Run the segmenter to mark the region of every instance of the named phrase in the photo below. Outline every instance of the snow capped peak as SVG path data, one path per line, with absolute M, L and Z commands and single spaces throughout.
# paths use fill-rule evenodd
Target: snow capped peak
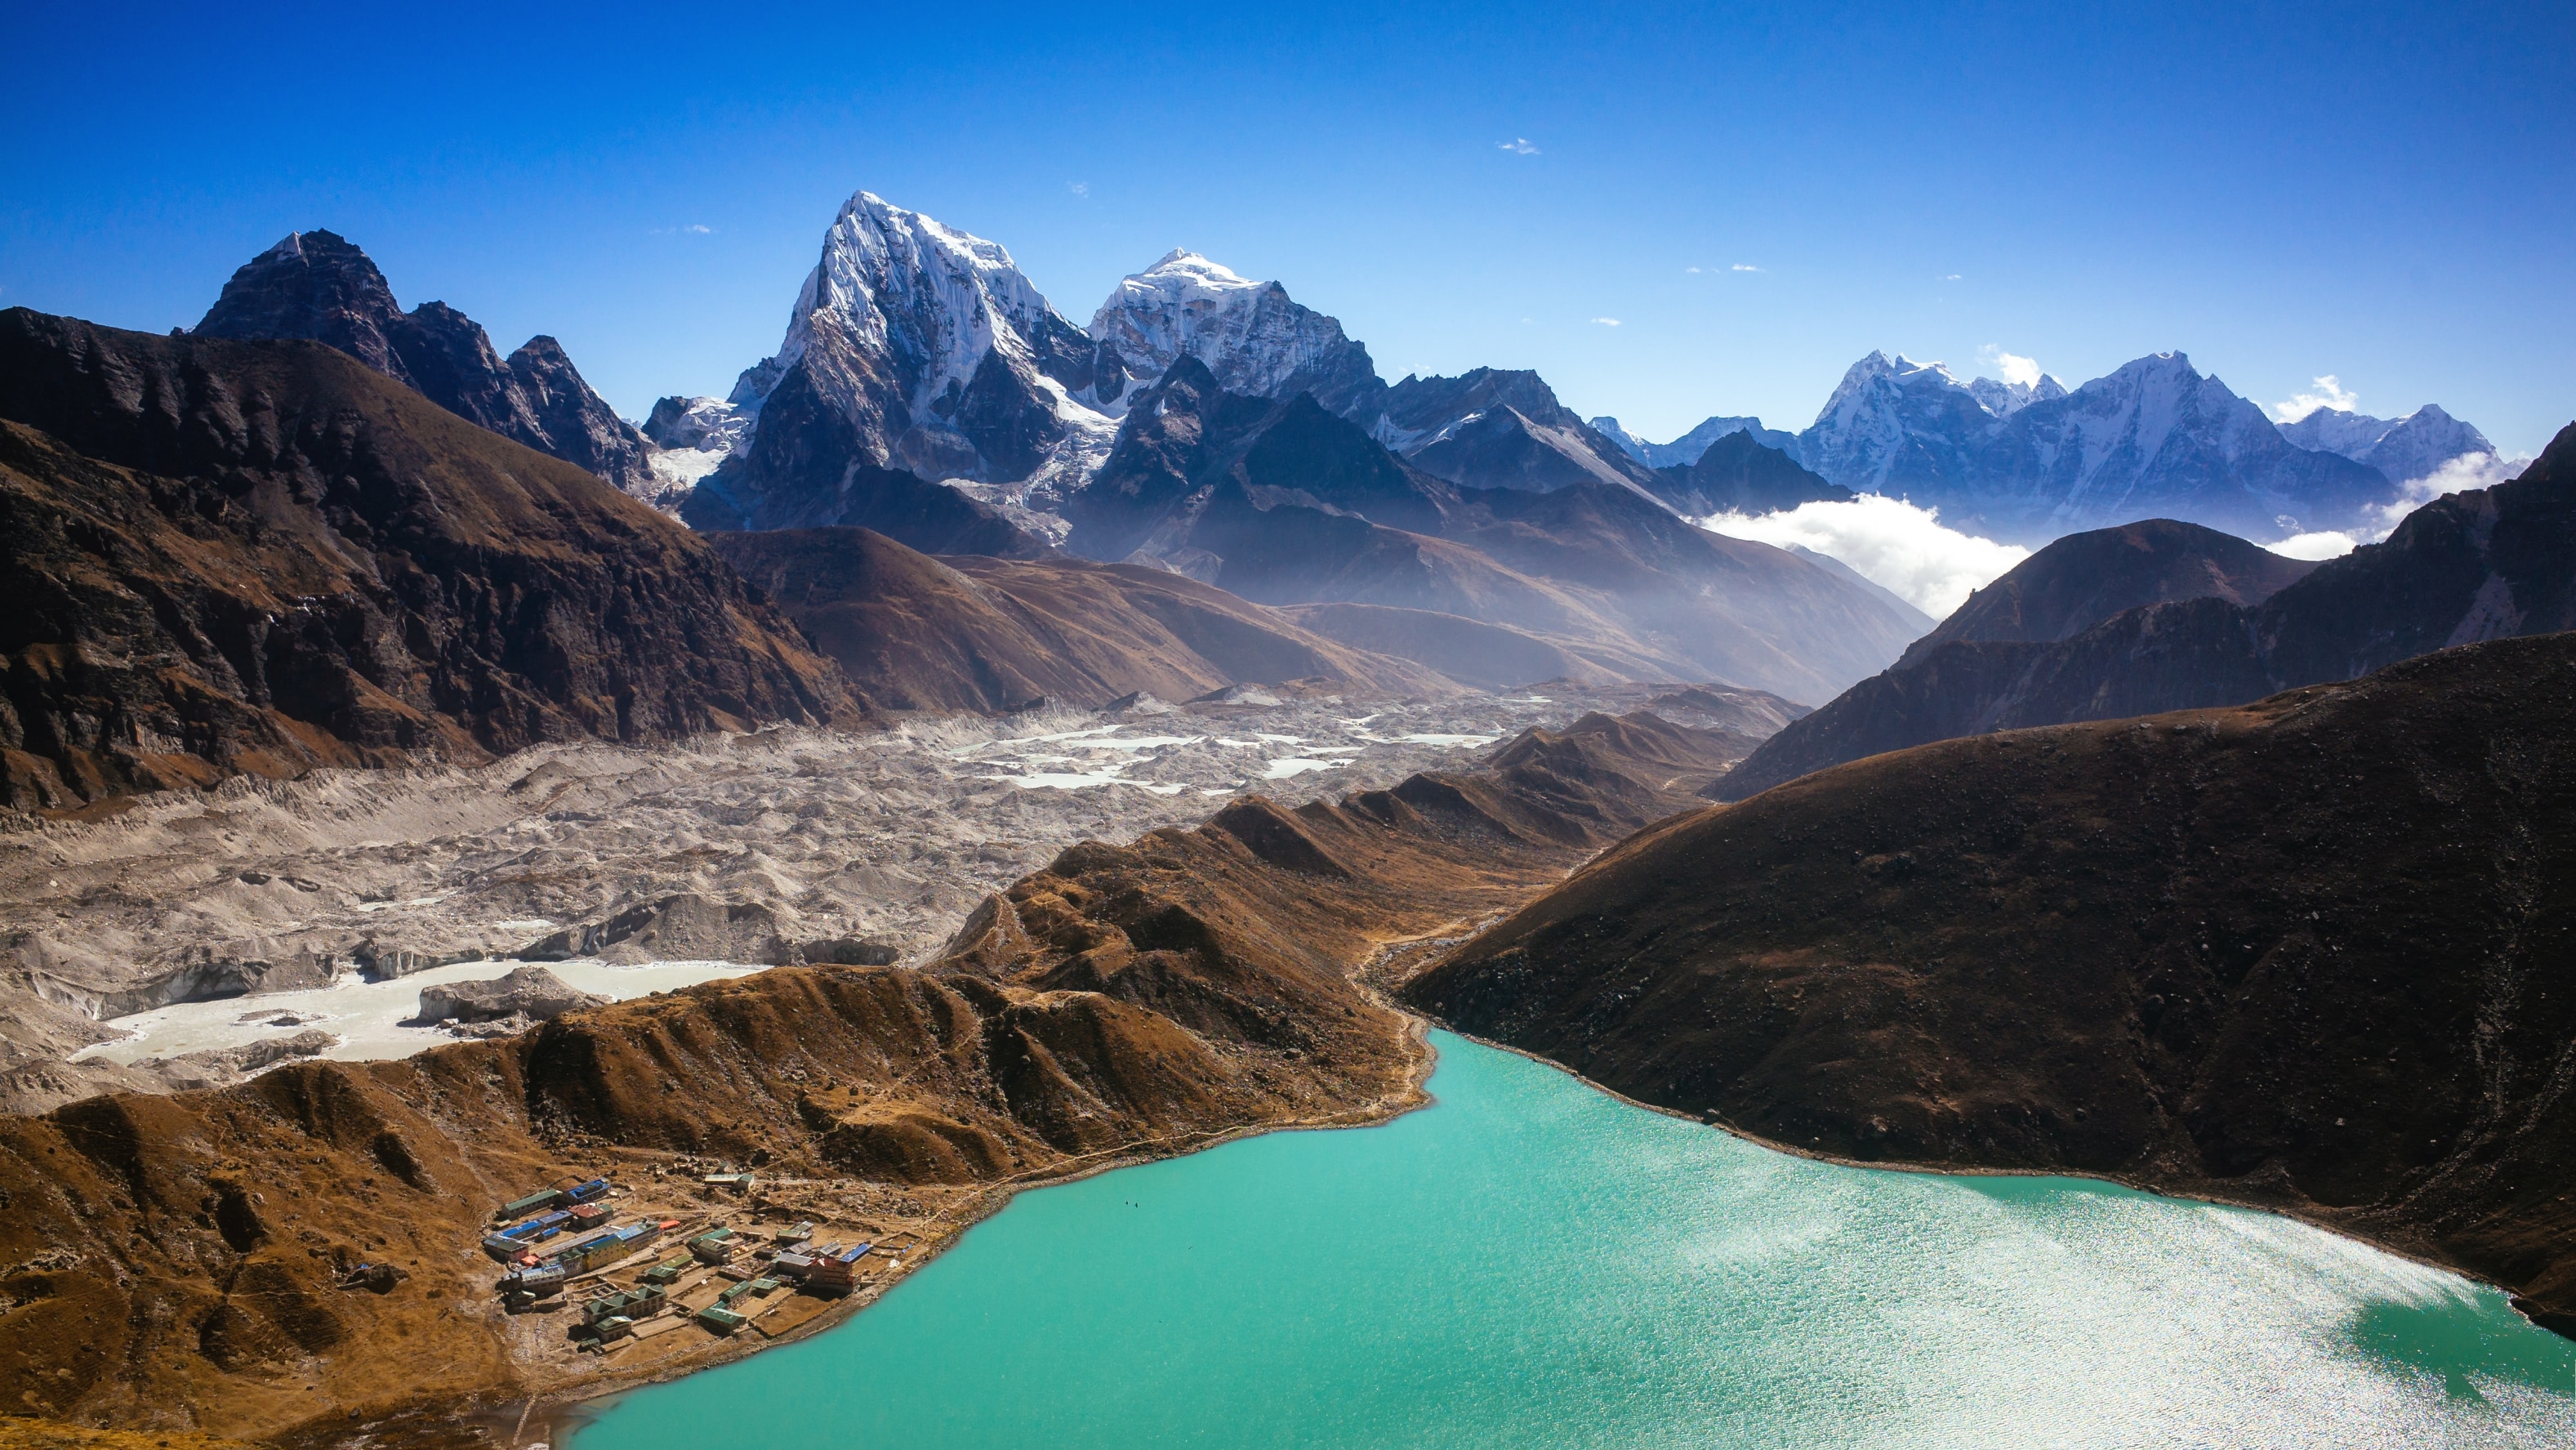
M 1279 282 L 1249 280 L 1201 254 L 1177 247 L 1147 269 L 1123 279 L 1094 314 L 1088 335 L 1116 357 L 1128 375 L 1148 381 L 1160 377 L 1180 356 L 1194 356 L 1207 365 L 1222 389 L 1244 395 L 1284 398 L 1311 391 L 1326 408 L 1341 412 L 1379 381 L 1363 347 L 1347 338 L 1335 319 L 1293 302 Z M 1114 414 L 1124 405 L 1114 399 L 1099 405 Z
M 801 289 L 775 363 L 780 370 L 797 362 L 809 344 L 818 313 L 827 314 L 865 349 L 897 348 L 921 365 L 911 401 L 918 407 L 971 379 L 986 353 L 998 350 L 1014 360 L 1030 360 L 1032 336 L 1050 320 L 1071 330 L 998 243 L 975 236 L 861 190 L 844 203 L 826 235 L 820 259 Z
M 1267 287 L 1276 284 L 1246 279 L 1203 255 L 1184 248 L 1175 248 L 1142 273 L 1130 275 L 1121 285 L 1135 284 L 1160 289 L 1178 286 L 1184 289 L 1211 293 Z

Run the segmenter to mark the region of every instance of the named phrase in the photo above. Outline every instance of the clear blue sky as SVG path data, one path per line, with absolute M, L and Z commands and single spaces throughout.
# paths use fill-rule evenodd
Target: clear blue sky
M 535 6 L 426 5 L 409 21 L 354 7 L 14 7 L 0 22 L 12 83 L 0 97 L 0 301 L 154 330 L 195 322 L 232 268 L 291 229 L 334 228 L 375 255 L 406 305 L 442 298 L 485 323 L 503 349 L 547 330 L 619 409 L 638 416 L 661 392 L 716 392 L 771 347 L 837 202 L 862 187 L 1004 243 L 1062 311 L 1082 323 L 1118 278 L 1185 244 L 1339 316 L 1392 377 L 1484 365 L 1538 367 L 1571 405 L 1664 438 L 1717 411 L 1803 427 L 1849 362 L 1876 347 L 1977 370 L 1985 347 L 2030 357 L 2073 384 L 2145 352 L 2176 348 L 2264 403 L 2334 373 L 2370 412 L 2440 401 L 2512 449 L 2537 450 L 2576 406 L 2576 7 L 2028 6 L 1562 7 L 956 5 L 714 6 L 569 14 Z

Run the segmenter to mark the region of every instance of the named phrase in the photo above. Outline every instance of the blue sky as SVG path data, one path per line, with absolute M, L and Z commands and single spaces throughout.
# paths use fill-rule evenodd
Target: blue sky
M 838 201 L 862 187 L 1004 243 L 1060 309 L 1081 323 L 1119 277 L 1184 244 L 1340 317 L 1390 377 L 1484 365 L 1538 367 L 1571 405 L 1664 438 L 1717 411 L 1803 427 L 1849 362 L 1874 347 L 1992 373 L 1987 348 L 2031 358 L 2073 384 L 2146 352 L 2175 348 L 2267 404 L 2332 373 L 2367 412 L 2441 401 L 2511 450 L 2534 451 L 2576 411 L 2576 7 L 2047 6 L 1407 7 L 1307 3 L 1280 9 L 950 6 L 573 11 L 452 4 L 393 19 L 347 7 L 18 7 L 0 20 L 13 80 L 0 102 L 0 301 L 152 330 L 194 323 L 232 268 L 291 229 L 331 227 L 374 254 L 406 305 L 441 298 L 484 322 L 502 348 L 550 331 L 619 409 L 637 416 L 662 392 L 717 392 L 771 347 Z

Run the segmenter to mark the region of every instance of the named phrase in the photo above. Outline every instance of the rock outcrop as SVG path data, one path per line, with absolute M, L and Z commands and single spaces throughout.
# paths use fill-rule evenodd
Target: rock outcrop
M 759 904 L 716 900 L 683 892 L 630 906 L 600 921 L 556 932 L 518 951 L 518 958 L 540 961 L 593 958 L 624 964 L 661 960 L 703 960 L 767 965 L 786 964 L 795 958 L 780 932 L 776 912 Z
M 542 740 L 594 737 L 638 741 L 763 723 L 857 718 L 839 674 L 698 538 L 577 468 L 480 429 L 338 351 L 310 342 L 243 342 L 136 334 L 14 308 L 0 315 L 0 580 L 12 602 L 0 639 L 6 662 L 0 760 L 9 805 L 64 809 L 134 791 L 204 784 L 232 774 L 293 775 L 314 766 L 482 758 Z
M 417 1018 L 424 1022 L 460 1021 L 470 1023 L 517 1017 L 533 1021 L 552 1021 L 568 1012 L 609 1005 L 611 998 L 574 989 L 544 967 L 519 967 L 498 978 L 429 985 L 421 989 Z
M 593 473 L 620 489 L 643 497 L 656 488 L 648 441 L 588 386 L 554 337 L 538 335 L 502 359 L 479 324 L 440 301 L 402 311 L 383 275 L 361 249 L 327 230 L 291 234 L 237 271 L 192 334 L 234 340 L 309 339 L 330 345 L 485 428 Z

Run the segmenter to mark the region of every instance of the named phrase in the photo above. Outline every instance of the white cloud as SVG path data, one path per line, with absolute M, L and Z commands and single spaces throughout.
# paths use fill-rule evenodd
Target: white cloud
M 1090 192 L 1088 181 L 1070 181 L 1067 188 L 1071 194 L 1077 197 L 1087 198 Z
M 2356 547 L 2385 540 L 2406 517 L 2425 504 L 2449 493 L 2490 487 L 2517 477 L 2532 460 L 2529 455 L 2506 456 L 2490 453 L 2473 453 L 2454 457 L 2423 478 L 2400 482 L 2395 500 L 2367 510 L 2373 522 L 2354 529 L 2295 532 L 2281 540 L 2264 544 L 2265 549 L 2291 558 L 2322 559 L 2340 556 Z M 2279 522 L 2286 528 L 2296 530 L 2296 520 L 2284 515 Z M 2320 384 L 2330 384 L 2332 379 L 2319 379 Z
M 2342 388 L 2336 375 L 2324 375 L 2312 379 L 2316 392 L 2299 394 L 2288 400 L 2271 406 L 2268 410 L 2276 422 L 2286 424 L 2295 423 L 2319 410 L 2355 411 L 2359 400 L 2357 395 Z
M 1736 272 L 1749 273 L 1757 273 L 1764 272 L 1764 268 L 1751 264 L 1737 263 L 1732 265 L 1731 270 Z
M 1962 280 L 1962 274 L 1946 274 L 1943 280 L 1953 282 Z
M 2005 352 L 1992 343 L 1981 349 L 1982 354 L 1996 369 L 2001 380 L 2007 384 L 2033 386 L 2039 381 L 2042 371 L 2034 359 Z
M 710 234 L 712 229 L 704 224 L 691 224 L 682 229 L 689 233 L 701 235 Z
M 1610 317 L 1602 316 L 1589 319 L 1594 324 L 1615 328 L 1622 325 L 1621 319 Z
M 1703 269 L 1697 266 L 1690 266 L 1685 269 L 1686 273 L 1691 274 L 1697 274 L 1701 273 Z
M 2269 551 L 2289 558 L 2305 560 L 2323 560 L 2348 553 L 2362 541 L 2350 533 L 2341 531 L 2317 531 L 2298 534 L 2263 546 Z
M 1698 521 L 1713 532 L 1783 546 L 1798 545 L 1836 559 L 1937 618 L 1954 611 L 1974 588 L 1982 587 L 2030 555 L 2029 549 L 1970 535 L 1938 524 L 1938 511 L 1879 495 L 1865 495 L 1848 502 L 1807 502 L 1794 509 L 1763 515 L 1722 514 Z
M 1498 149 L 1518 155 L 1532 155 L 1539 154 L 1539 150 L 1527 138 L 1516 138 L 1511 141 L 1498 143 Z

